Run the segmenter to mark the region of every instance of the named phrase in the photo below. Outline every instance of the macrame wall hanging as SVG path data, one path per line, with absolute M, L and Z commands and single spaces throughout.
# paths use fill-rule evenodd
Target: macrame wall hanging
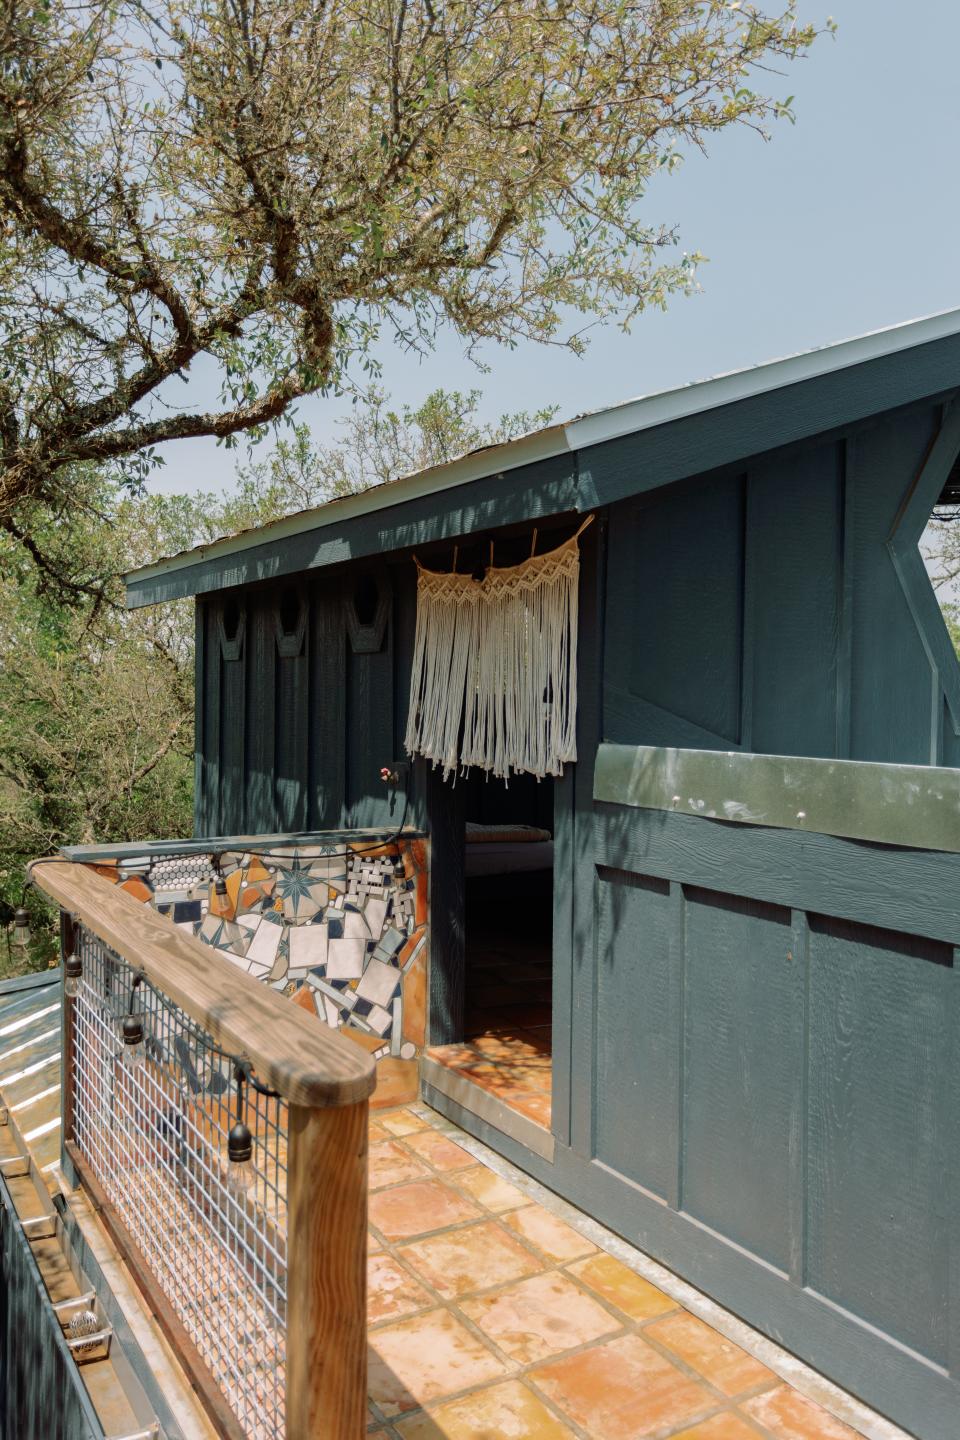
M 511 774 L 560 775 L 564 764 L 576 760 L 576 674 L 578 615 L 579 537 L 592 515 L 569 540 L 554 550 L 509 567 L 494 567 L 492 560 L 481 581 L 455 571 L 443 574 L 425 569 L 418 561 L 417 616 L 406 749 L 443 767 L 444 778 L 475 765 L 506 781 Z

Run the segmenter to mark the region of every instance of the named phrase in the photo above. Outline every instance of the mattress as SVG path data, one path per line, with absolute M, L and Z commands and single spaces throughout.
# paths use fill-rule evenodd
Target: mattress
M 502 841 L 486 841 L 479 844 L 469 842 L 466 846 L 466 878 L 485 877 L 553 869 L 554 843 L 551 839 L 530 842 Z

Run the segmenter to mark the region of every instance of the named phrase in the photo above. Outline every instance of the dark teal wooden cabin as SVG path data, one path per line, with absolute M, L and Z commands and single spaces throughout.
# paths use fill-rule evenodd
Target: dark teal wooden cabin
M 917 546 L 933 507 L 960 487 L 960 311 L 588 416 L 160 563 L 127 578 L 131 605 L 197 596 L 197 835 L 396 825 L 400 800 L 378 773 L 402 758 L 415 618 L 415 554 L 433 569 L 482 565 L 493 540 L 499 563 L 568 537 L 588 512 L 597 519 L 581 540 L 578 761 L 555 783 L 444 782 L 420 761 L 410 768 L 407 822 L 430 835 L 430 1043 L 463 1041 L 490 991 L 475 937 L 522 976 L 517 1005 L 550 1006 L 553 1102 L 542 1124 L 426 1053 L 420 1064 L 424 1097 L 520 1165 L 925 1440 L 960 1437 L 960 801 L 960 670 Z M 536 823 L 552 832 L 552 867 L 476 880 L 464 859 L 466 821 Z M 538 996 L 535 957 L 546 954 L 551 990 Z

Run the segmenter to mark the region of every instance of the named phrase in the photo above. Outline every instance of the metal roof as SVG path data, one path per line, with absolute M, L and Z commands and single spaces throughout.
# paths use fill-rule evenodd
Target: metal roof
M 62 971 L 58 968 L 0 983 L 0 1102 L 6 1106 L 19 1126 L 22 1137 L 42 1174 L 48 1174 L 55 1169 L 60 1157 L 61 1123 L 61 1007 Z
M 550 425 L 507 442 L 477 448 L 441 465 L 432 466 L 292 514 L 259 527 L 243 530 L 133 570 L 124 577 L 128 584 L 152 580 L 195 565 L 198 561 L 230 556 L 268 541 L 281 541 L 322 526 L 446 490 L 513 469 L 660 426 L 952 336 L 960 335 L 960 309 L 952 309 L 774 360 L 631 400 Z

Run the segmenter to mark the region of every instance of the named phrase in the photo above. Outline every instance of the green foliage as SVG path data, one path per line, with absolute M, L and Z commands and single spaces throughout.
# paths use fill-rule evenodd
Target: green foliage
M 960 657 L 960 602 L 957 597 L 960 592 L 960 512 L 953 508 L 938 509 L 934 513 L 923 538 L 922 548 L 926 564 L 939 599 L 945 621 L 956 651 Z
M 384 392 L 373 387 L 366 403 L 349 413 L 337 444 L 314 445 L 305 426 L 294 427 L 268 459 L 244 465 L 228 494 L 131 496 L 120 480 L 91 465 L 74 467 L 69 476 L 69 502 L 58 508 L 32 504 L 29 535 L 43 546 L 45 564 L 38 569 L 25 548 L 0 532 L 0 901 L 19 904 L 26 862 L 67 844 L 182 837 L 192 833 L 193 745 L 193 608 L 189 601 L 129 612 L 123 608 L 121 575 L 126 570 L 225 533 L 232 533 L 430 464 L 441 463 L 463 450 L 511 437 L 552 419 L 552 411 L 504 416 L 491 425 L 479 419 L 479 392 L 433 392 L 420 407 L 393 408 Z M 23 968 L 43 967 L 55 949 L 50 911 L 32 892 L 28 897 L 37 940 Z M 8 962 L 0 945 L 0 976 Z
M 131 614 L 122 609 L 121 571 L 175 533 L 192 540 L 182 525 L 191 508 L 179 497 L 168 506 L 159 498 L 131 502 L 117 486 L 88 469 L 74 473 L 72 516 L 35 512 L 32 531 L 41 537 L 56 573 L 82 588 L 70 590 L 71 604 L 49 570 L 37 570 L 14 540 L 0 535 L 0 899 L 18 904 L 27 860 L 71 843 L 190 833 L 192 777 L 192 697 L 190 612 L 184 605 Z M 39 938 L 32 957 L 38 963 L 49 950 L 49 919 L 33 893 L 27 897 Z
M 352 387 L 374 372 L 373 348 L 382 334 L 408 352 L 430 346 L 440 325 L 452 327 L 469 347 L 480 341 L 584 344 L 584 331 L 596 317 L 629 321 L 694 286 L 697 255 L 678 252 L 676 233 L 649 213 L 649 182 L 723 129 L 792 118 L 791 103 L 767 93 L 769 74 L 806 53 L 818 29 L 798 22 L 794 0 L 574 0 L 326 0 L 277 0 L 254 6 L 230 0 L 139 0 L 133 10 L 109 0 L 10 0 L 0 11 L 0 526 L 28 545 L 30 504 L 62 505 L 76 465 L 115 462 L 135 487 L 159 460 L 162 441 L 207 435 L 229 444 L 276 423 L 303 394 Z M 212 410 L 198 409 L 185 382 L 199 358 L 220 378 L 220 397 Z
M 223 534 L 263 524 L 278 516 L 313 507 L 332 499 L 444 462 L 473 449 L 507 440 L 552 422 L 556 407 L 504 415 L 491 424 L 479 419 L 480 391 L 459 392 L 436 389 L 418 407 L 394 407 L 381 387 L 374 385 L 340 423 L 341 436 L 330 446 L 313 443 L 307 425 L 293 425 L 289 436 L 281 438 L 269 459 L 240 466 L 234 491 L 226 498 L 206 497 L 206 508 Z
M 949 634 L 959 658 L 960 656 L 960 605 L 946 601 L 942 607 Z

